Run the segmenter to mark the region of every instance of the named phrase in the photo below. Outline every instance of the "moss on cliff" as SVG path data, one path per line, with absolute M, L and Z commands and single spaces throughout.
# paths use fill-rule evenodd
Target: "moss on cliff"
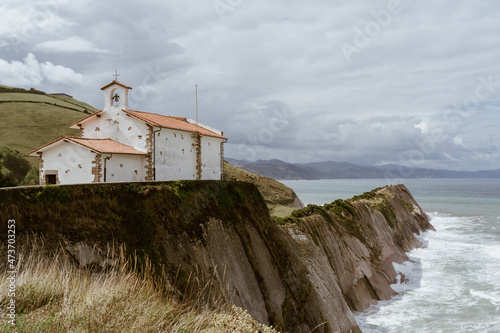
M 356 208 L 347 200 L 338 199 L 330 204 L 325 204 L 324 207 L 334 214 L 338 222 L 342 224 L 347 230 L 350 234 L 363 241 L 364 241 L 364 237 L 361 231 L 361 228 L 358 222 L 358 217 L 356 213 Z
M 320 215 L 337 229 L 342 225 L 348 233 L 363 241 L 364 237 L 362 234 L 360 225 L 357 221 L 356 208 L 350 203 L 357 200 L 346 200 L 338 199 L 331 203 L 320 206 L 311 204 L 304 208 L 295 210 L 288 217 L 282 218 L 273 216 L 274 221 L 279 225 L 294 224 L 300 223 L 302 218 L 315 215 Z
M 397 214 L 394 208 L 390 202 L 386 199 L 384 198 L 379 201 L 370 205 L 372 208 L 382 213 L 389 226 L 393 229 L 398 222 L 397 219 Z
M 350 202 L 359 201 L 368 204 L 371 208 L 381 212 L 389 226 L 393 229 L 398 222 L 397 218 L 397 214 L 393 205 L 388 199 L 390 197 L 395 196 L 388 190 L 389 186 L 383 187 L 377 188 L 371 191 L 358 196 L 353 197 Z
M 395 195 L 389 190 L 390 186 L 385 186 L 369 191 L 346 200 L 338 199 L 331 203 L 322 206 L 314 205 L 309 205 L 305 208 L 294 210 L 289 216 L 283 217 L 272 216 L 274 220 L 278 225 L 295 224 L 300 223 L 301 219 L 308 216 L 317 215 L 321 215 L 327 222 L 331 223 L 334 227 L 343 226 L 348 233 L 354 236 L 365 243 L 365 239 L 362 228 L 358 222 L 359 218 L 355 204 L 360 203 L 367 204 L 370 208 L 380 212 L 392 230 L 398 223 L 397 212 L 389 199 Z M 402 205 L 410 212 L 414 212 L 414 206 L 409 202 L 399 198 Z
M 203 230 L 201 225 L 212 217 L 227 221 L 245 218 L 245 214 L 251 217 L 255 215 L 266 215 L 267 211 L 260 194 L 252 184 L 240 182 L 196 181 L 179 181 L 158 183 L 135 183 L 37 187 L 0 190 L 0 217 L 3 223 L 9 219 L 16 219 L 19 231 L 41 233 L 56 242 L 63 238 L 75 242 L 91 240 L 100 242 L 104 244 L 116 240 L 127 244 L 130 250 L 148 256 L 154 261 L 159 259 L 159 241 L 166 233 L 185 234 L 202 241 Z

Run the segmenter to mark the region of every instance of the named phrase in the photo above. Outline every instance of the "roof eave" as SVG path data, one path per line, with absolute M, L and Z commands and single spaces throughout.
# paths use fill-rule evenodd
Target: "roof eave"
M 123 109 L 121 110 L 126 113 L 128 115 L 145 123 L 150 126 L 159 127 L 165 128 L 165 127 L 153 121 L 145 119 L 144 118 L 129 112 L 129 110 Z M 131 111 L 133 111 L 132 109 Z
M 112 154 L 135 155 L 148 155 L 148 153 L 135 149 L 138 151 L 136 152 L 116 152 L 101 150 L 95 148 L 81 143 L 74 140 L 71 137 L 67 136 L 63 136 L 45 145 L 40 147 L 33 151 L 27 154 L 26 155 L 30 157 L 37 157 L 37 156 L 42 149 L 44 150 L 54 144 L 62 140 L 69 142 L 94 152 L 102 154 Z
M 107 84 L 100 89 L 103 90 L 104 90 L 110 86 L 116 84 L 121 86 L 127 89 L 132 89 L 132 87 L 126 85 L 116 80 L 113 80 L 113 81 Z
M 135 118 L 142 121 L 147 124 L 151 126 L 170 129 L 173 129 L 186 132 L 193 133 L 199 133 L 199 131 L 194 130 L 190 130 L 173 127 L 167 127 L 153 121 L 146 119 L 135 114 L 129 112 L 129 110 L 122 109 L 122 111 Z M 219 138 L 224 140 L 228 140 L 228 138 L 204 128 L 200 126 L 198 126 L 213 134 L 206 134 L 200 133 L 200 135 L 202 135 L 214 137 Z M 184 117 L 172 117 L 178 119 L 176 120 L 180 120 L 177 118 L 182 118 L 187 119 Z M 136 111 L 134 110 L 130 110 L 130 111 Z M 137 111 L 135 112 L 139 112 L 141 111 Z
M 63 136 L 44 145 L 26 154 L 26 156 L 33 157 L 37 157 L 38 154 L 40 150 L 47 148 L 56 143 L 62 140 L 66 139 L 70 140 L 71 139 L 67 136 Z
M 103 110 L 99 110 L 101 111 L 98 111 L 70 125 L 69 128 L 75 129 L 79 129 L 78 125 L 101 113 L 103 112 Z

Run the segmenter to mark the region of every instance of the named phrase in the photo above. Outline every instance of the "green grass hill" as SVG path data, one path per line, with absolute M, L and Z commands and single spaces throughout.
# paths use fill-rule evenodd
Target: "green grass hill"
M 0 146 L 6 146 L 23 154 L 25 154 L 43 145 L 64 135 L 79 135 L 78 131 L 69 128 L 69 125 L 97 111 L 97 109 L 85 103 L 81 102 L 69 97 L 49 95 L 44 92 L 33 89 L 28 90 L 0 85 Z M 29 158 L 30 164 L 36 164 L 36 159 Z

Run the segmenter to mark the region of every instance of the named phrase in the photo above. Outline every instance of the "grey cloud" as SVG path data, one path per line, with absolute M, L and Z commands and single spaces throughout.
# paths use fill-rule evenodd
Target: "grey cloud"
M 81 74 L 84 84 L 56 82 L 68 73 L 55 73 L 51 78 L 36 76 L 25 82 L 13 76 L 3 76 L 1 84 L 32 85 L 39 89 L 65 91 L 100 108 L 102 101 L 99 87 L 111 80 L 115 70 L 119 70 L 123 82 L 132 86 L 134 109 L 194 118 L 194 85 L 199 84 L 200 120 L 223 130 L 229 138 L 227 153 L 229 157 L 280 158 L 294 163 L 329 159 L 369 164 L 392 163 L 421 163 L 418 166 L 475 169 L 480 165 L 489 168 L 500 168 L 498 127 L 490 127 L 499 123 L 500 83 L 498 32 L 500 28 L 500 4 L 488 2 L 420 1 L 400 0 L 397 13 L 386 16 L 391 1 L 344 2 L 318 1 L 221 1 L 227 5 L 223 11 L 217 9 L 212 1 L 102 1 L 33 0 L 22 3 L 11 1 L 0 4 L 0 15 L 11 18 L 0 24 L 0 58 L 7 64 L 24 59 L 31 52 L 41 64 L 49 63 Z M 357 48 L 348 61 L 342 51 L 343 42 Z M 282 120 L 274 114 L 281 108 L 288 109 L 293 116 Z M 59 52 L 66 46 L 71 52 Z

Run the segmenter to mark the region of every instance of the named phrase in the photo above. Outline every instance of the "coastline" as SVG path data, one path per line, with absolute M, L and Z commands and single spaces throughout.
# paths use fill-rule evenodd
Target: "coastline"
M 381 301 L 364 311 L 356 313 L 356 318 L 363 332 L 377 333 L 396 332 L 419 332 L 437 330 L 448 333 L 476 331 L 494 331 L 500 324 L 500 285 L 495 277 L 500 268 L 500 214 L 497 203 L 500 186 L 500 179 L 418 179 L 414 180 L 403 180 L 426 213 L 431 217 L 431 222 L 438 231 L 426 232 L 420 237 L 424 245 L 411 251 L 407 255 L 417 263 L 407 263 L 402 267 L 396 264 L 397 268 L 403 269 L 407 283 L 402 285 L 393 285 L 399 294 L 387 301 Z M 323 185 L 333 190 L 331 196 L 349 196 L 349 191 L 358 191 L 361 186 L 373 187 L 379 185 L 372 180 L 332 180 Z M 308 181 L 295 181 L 300 187 L 294 186 L 287 182 L 301 197 L 310 198 L 321 197 L 318 188 L 311 185 L 315 192 L 306 193 Z

